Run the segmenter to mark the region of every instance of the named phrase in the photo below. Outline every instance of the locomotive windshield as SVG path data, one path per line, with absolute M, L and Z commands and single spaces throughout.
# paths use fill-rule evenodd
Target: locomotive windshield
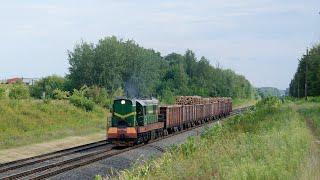
M 135 105 L 133 105 L 132 101 L 127 99 L 119 99 L 114 101 L 113 107 L 112 122 L 112 126 L 114 127 L 118 126 L 119 127 L 131 127 L 135 126 L 135 118 L 136 112 Z

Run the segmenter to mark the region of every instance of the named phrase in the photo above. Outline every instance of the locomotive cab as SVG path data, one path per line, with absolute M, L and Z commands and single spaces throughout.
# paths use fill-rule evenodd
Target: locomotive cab
M 116 99 L 115 101 L 114 99 L 113 107 L 111 123 L 107 133 L 108 141 L 112 142 L 119 141 L 126 143 L 127 142 L 132 141 L 137 138 L 137 134 L 135 126 L 136 126 L 136 114 L 137 116 L 136 108 L 136 104 L 132 101 L 128 99 Z

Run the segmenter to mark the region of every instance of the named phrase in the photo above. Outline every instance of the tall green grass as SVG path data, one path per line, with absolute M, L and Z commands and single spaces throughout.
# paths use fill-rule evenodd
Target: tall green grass
M 257 103 L 257 100 L 255 99 L 241 99 L 237 98 L 232 100 L 233 106 L 233 108 L 238 108 L 248 106 L 253 105 Z
M 105 130 L 107 119 L 107 111 L 104 109 L 97 106 L 92 111 L 88 112 L 83 109 L 75 107 L 67 101 L 45 101 L 28 99 L 30 100 L 16 100 L 2 99 L 0 102 L 0 149 L 8 148 L 51 140 L 75 135 L 83 135 L 100 131 Z
M 315 99 L 309 99 L 311 100 L 307 103 L 303 102 L 304 101 L 299 101 L 299 103 L 297 103 L 298 112 L 308 121 L 309 121 L 311 127 L 309 128 L 313 128 L 314 132 L 317 136 L 320 136 L 320 101 L 315 101 Z
M 286 104 L 282 104 L 279 100 L 272 98 L 258 103 L 255 109 L 244 114 L 234 117 L 222 124 L 218 124 L 206 130 L 204 134 L 200 137 L 191 138 L 184 144 L 172 148 L 161 157 L 150 161 L 141 166 L 136 166 L 129 170 L 124 171 L 120 173 L 119 179 L 299 179 L 301 175 L 305 170 L 305 165 L 310 154 L 310 148 L 313 138 L 305 123 L 290 103 Z

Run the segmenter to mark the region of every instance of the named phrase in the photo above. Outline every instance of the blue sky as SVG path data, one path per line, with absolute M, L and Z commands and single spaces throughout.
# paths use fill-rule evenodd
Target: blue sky
M 209 59 L 212 65 L 220 64 L 223 68 L 229 68 L 247 77 L 254 86 L 271 86 L 286 89 L 296 69 L 298 58 L 310 47 L 320 41 L 320 0 L 281 0 L 227 0 L 214 0 L 182 1 L 164 0 L 110 1 L 102 0 L 80 1 L 45 0 L 41 1 L 30 0 L 28 1 L 2 1 L 0 8 L 0 79 L 16 76 L 31 77 L 41 77 L 52 74 L 65 75 L 68 71 L 67 50 L 72 50 L 75 44 L 82 40 L 96 43 L 102 37 L 114 35 L 124 39 L 132 39 L 147 48 L 153 48 L 165 55 L 172 52 L 184 53 L 188 48 L 194 50 L 198 57 L 205 56 Z

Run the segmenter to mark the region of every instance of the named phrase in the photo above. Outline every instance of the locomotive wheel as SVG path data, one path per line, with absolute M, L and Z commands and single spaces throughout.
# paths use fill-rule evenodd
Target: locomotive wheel
M 164 130 L 162 128 L 161 132 L 161 136 L 164 136 Z
M 179 130 L 180 131 L 184 130 L 183 129 L 183 125 L 180 125 Z
M 155 130 L 152 130 L 151 133 L 151 137 L 150 138 L 151 140 L 156 139 L 156 134 Z
M 145 143 L 148 143 L 149 139 L 150 141 L 151 136 L 151 132 L 146 132 L 148 133 L 144 133 L 144 137 L 143 138 Z
M 138 137 L 137 144 L 140 144 L 144 142 L 143 134 L 138 134 Z
M 166 128 L 163 132 L 163 135 L 166 136 L 169 134 Z

